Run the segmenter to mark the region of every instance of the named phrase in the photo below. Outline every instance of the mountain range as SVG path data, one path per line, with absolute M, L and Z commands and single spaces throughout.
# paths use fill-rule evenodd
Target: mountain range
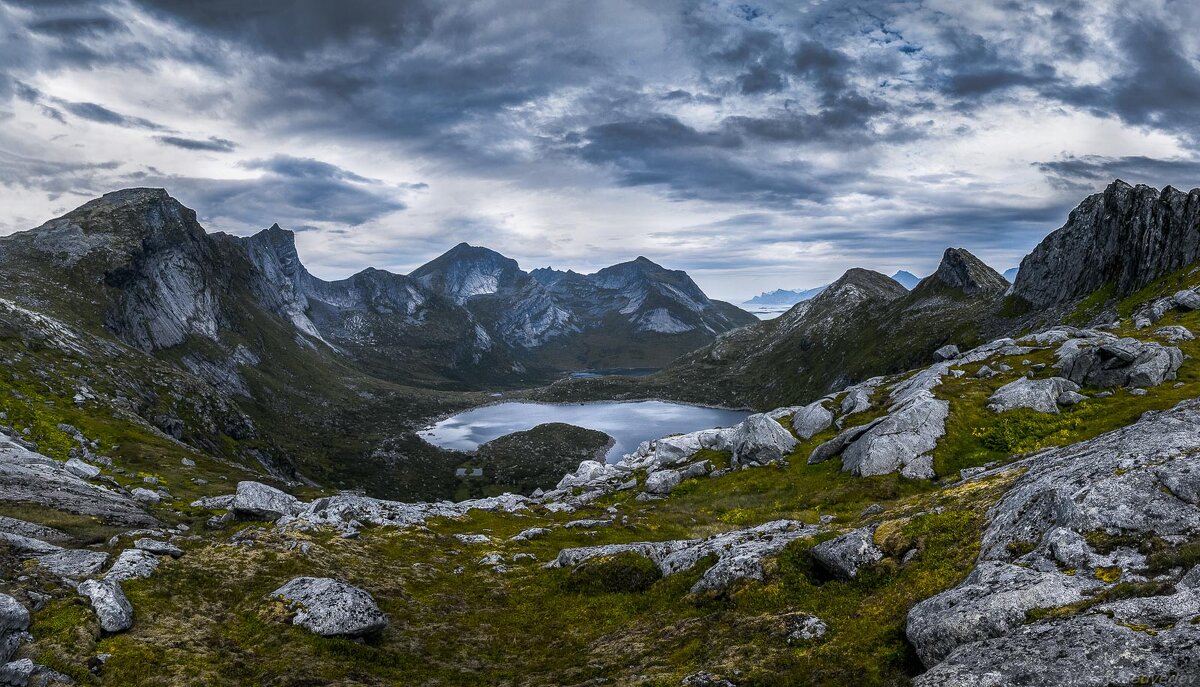
M 144 352 L 181 351 L 205 362 L 192 368 L 201 372 L 213 366 L 234 372 L 247 353 L 262 360 L 262 344 L 237 336 L 263 324 L 249 321 L 268 317 L 273 334 L 345 361 L 376 377 L 400 383 L 457 388 L 550 381 L 564 371 L 589 368 L 658 367 L 731 329 L 753 322 L 754 317 L 726 303 L 709 299 L 684 272 L 668 270 L 643 257 L 586 275 L 542 269 L 527 274 L 512 260 L 486 248 L 460 244 L 406 276 L 372 268 L 333 283 L 311 276 L 298 257 L 294 234 L 276 225 L 247 238 L 205 232 L 192 212 L 161 189 L 130 189 L 107 194 L 35 229 L 0 238 L 0 271 L 13 281 L 0 282 L 0 295 L 41 310 L 81 314 Z
M 775 320 L 760 322 L 703 294 L 687 276 L 641 258 L 590 274 L 532 270 L 487 249 L 461 244 L 406 276 L 370 269 L 338 282 L 318 279 L 303 269 L 291 234 L 276 226 L 247 238 L 206 233 L 192 212 L 157 189 L 133 189 L 106 195 L 40 227 L 0 239 L 0 680 L 14 685 L 391 684 L 976 685 L 1109 685 L 1190 677 L 1200 639 L 1200 485 L 1194 463 L 1200 449 L 1200 193 L 1116 183 L 1085 200 L 1023 260 L 1013 283 L 962 248 L 946 248 L 936 271 L 908 288 L 884 274 L 855 267 Z M 496 393 L 517 401 L 680 398 L 760 411 L 730 427 L 652 438 L 611 465 L 596 459 L 608 446 L 601 433 L 552 423 L 497 439 L 471 456 L 430 447 L 411 431 L 429 419 L 492 402 Z M 638 345 L 695 345 L 650 377 L 569 379 L 519 391 L 511 386 L 592 359 L 636 360 Z

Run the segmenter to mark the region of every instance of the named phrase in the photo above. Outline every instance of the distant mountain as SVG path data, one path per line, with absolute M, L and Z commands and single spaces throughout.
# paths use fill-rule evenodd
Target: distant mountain
M 908 290 L 895 279 L 869 270 L 853 268 L 815 297 L 797 304 L 782 316 L 731 332 L 709 345 L 683 357 L 655 376 L 621 384 L 646 387 L 640 393 L 700 402 L 744 404 L 759 408 L 810 400 L 875 375 L 899 371 L 928 360 L 934 350 L 947 343 L 967 345 L 980 339 L 981 332 L 1005 329 L 1012 322 L 998 317 L 1008 285 L 1000 275 L 963 249 L 947 249 L 937 271 Z
M 828 285 L 824 285 L 805 290 L 793 290 L 779 289 L 769 292 L 765 292 L 746 301 L 745 305 L 770 306 L 778 306 L 791 305 L 811 299 L 826 289 Z
M 0 239 L 0 269 L 15 300 L 61 302 L 66 315 L 83 313 L 127 343 L 146 352 L 176 350 L 199 370 L 220 369 L 225 384 L 238 377 L 235 350 L 266 360 L 261 328 L 269 327 L 283 347 L 324 348 L 326 353 L 375 377 L 407 384 L 470 387 L 536 383 L 553 379 L 563 371 L 586 368 L 659 367 L 731 330 L 758 320 L 730 304 L 709 299 L 685 272 L 668 270 L 643 257 L 586 275 L 544 269 L 527 274 L 515 261 L 489 249 L 462 243 L 406 276 L 371 268 L 332 283 L 312 276 L 298 258 L 294 234 L 275 225 L 248 238 L 206 233 L 192 212 L 161 189 L 130 189 L 106 195 L 34 230 Z
M 913 288 L 920 282 L 920 278 L 905 270 L 900 270 L 891 276 L 893 280 L 899 283 L 907 289 L 911 290 Z
M 1015 267 L 1004 271 L 1002 275 L 1010 284 L 1014 283 L 1018 274 L 1019 268 Z

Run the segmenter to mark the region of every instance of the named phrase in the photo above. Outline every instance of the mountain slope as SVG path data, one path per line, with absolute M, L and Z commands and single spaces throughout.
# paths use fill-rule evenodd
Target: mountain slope
M 549 391 L 551 397 L 573 398 L 591 388 L 623 393 L 658 395 L 708 403 L 742 404 L 758 409 L 804 402 L 875 375 L 897 372 L 929 360 L 934 350 L 946 344 L 965 346 L 980 342 L 985 333 L 1005 327 L 1004 320 L 998 316 L 1007 284 L 999 275 L 962 249 L 948 249 L 937 272 L 926 278 L 910 292 L 893 279 L 869 270 L 851 269 L 817 297 L 797 305 L 778 318 L 729 333 L 708 346 L 683 357 L 661 373 L 635 382 L 586 381 L 558 384 Z
M 1073 303 L 1105 287 L 1110 288 L 1114 297 L 1127 296 L 1159 277 L 1200 260 L 1200 188 L 1186 193 L 1167 186 L 1161 192 L 1145 185 L 1132 186 L 1117 179 L 1101 193 L 1090 196 L 1071 212 L 1065 225 L 1047 236 L 1021 263 L 1012 292 L 1036 308 L 1043 309 Z

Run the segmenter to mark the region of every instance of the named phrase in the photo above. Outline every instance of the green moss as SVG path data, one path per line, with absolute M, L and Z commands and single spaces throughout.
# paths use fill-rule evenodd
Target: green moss
M 563 585 L 568 592 L 588 594 L 607 593 L 634 593 L 646 591 L 663 576 L 656 564 L 644 556 L 631 552 L 596 558 L 585 562 L 573 569 Z

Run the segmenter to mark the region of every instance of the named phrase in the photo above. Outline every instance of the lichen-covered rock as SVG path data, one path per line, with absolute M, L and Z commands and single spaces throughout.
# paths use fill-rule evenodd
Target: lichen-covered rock
M 149 551 L 136 548 L 122 551 L 106 573 L 104 579 L 119 583 L 128 579 L 149 578 L 161 563 L 159 557 Z
M 1137 539 L 1182 543 L 1200 534 L 1200 477 L 1194 463 L 1200 448 L 1200 401 L 1185 401 L 1167 411 L 1145 413 L 1137 423 L 1076 444 L 1036 453 L 1009 466 L 1024 473 L 990 512 L 975 570 L 957 587 L 918 604 L 909 614 L 908 637 L 930 671 L 916 681 L 920 685 L 1103 685 L 1128 683 L 1141 676 L 1196 675 L 1200 628 L 1189 621 L 1200 608 L 1183 570 L 1175 569 L 1157 579 L 1162 584 L 1179 577 L 1173 597 L 1138 597 L 1121 599 L 1027 623 L 1027 610 L 1061 608 L 1125 581 L 1143 581 L 1148 558 L 1142 551 L 1125 546 L 1093 550 L 1090 533 L 1117 533 Z
M 109 558 L 108 553 L 78 549 L 68 549 L 54 553 L 42 555 L 36 558 L 38 564 L 58 576 L 65 579 L 80 579 L 95 574 L 102 568 Z
M 873 541 L 875 526 L 868 526 L 845 534 L 817 545 L 811 549 L 810 554 L 815 562 L 828 572 L 842 579 L 854 579 L 860 567 L 873 565 L 883 559 L 883 553 Z
M 329 578 L 297 577 L 270 594 L 274 598 L 279 598 L 295 612 L 293 623 L 321 636 L 362 636 L 382 631 L 389 622 L 372 597 L 366 591 L 337 580 Z
M 661 495 L 669 494 L 674 488 L 680 484 L 683 478 L 680 472 L 676 470 L 659 470 L 647 476 L 645 487 L 645 491 L 650 494 Z
M 1127 386 L 1144 388 L 1156 386 L 1167 380 L 1173 379 L 1183 360 L 1182 352 L 1177 348 L 1131 338 L 1116 339 L 1110 336 L 1099 335 L 1088 339 L 1075 339 L 1064 343 L 1057 353 L 1058 360 L 1056 366 L 1064 377 L 1080 385 L 1103 387 Z
M 764 465 L 770 462 L 784 459 L 798 443 L 795 437 L 778 422 L 764 414 L 756 414 L 749 417 L 735 428 L 728 439 L 732 449 L 734 466 L 753 465 Z
M 797 436 L 804 441 L 832 426 L 834 417 L 832 412 L 825 406 L 823 401 L 818 401 L 803 407 L 796 411 L 792 418 L 792 426 Z
M 767 523 L 756 527 L 719 534 L 700 540 L 672 540 L 661 542 L 644 542 L 563 549 L 547 568 L 574 567 L 593 558 L 633 553 L 646 557 L 658 565 L 665 577 L 694 568 L 699 561 L 711 555 L 717 557 L 717 562 L 708 569 L 690 591 L 694 593 L 721 591 L 742 579 L 764 580 L 763 559 L 776 554 L 785 546 L 798 539 L 813 537 L 818 529 L 795 521 L 781 520 Z
M 1021 408 L 1026 408 L 1045 413 L 1059 413 L 1058 398 L 1063 394 L 1069 392 L 1078 392 L 1080 388 L 1076 383 L 1058 376 L 1045 379 L 1030 379 L 1022 377 L 997 389 L 988 400 L 987 406 L 989 410 L 999 413 Z
M 108 633 L 115 633 L 125 631 L 133 625 L 133 609 L 117 582 L 110 580 L 86 580 L 77 587 L 78 593 L 88 598 L 100 622 L 101 629 Z
M 238 483 L 236 492 L 230 506 L 231 510 L 239 517 L 263 520 L 276 520 L 285 516 L 293 515 L 300 510 L 301 504 L 296 498 L 276 488 L 258 482 L 244 481 Z

